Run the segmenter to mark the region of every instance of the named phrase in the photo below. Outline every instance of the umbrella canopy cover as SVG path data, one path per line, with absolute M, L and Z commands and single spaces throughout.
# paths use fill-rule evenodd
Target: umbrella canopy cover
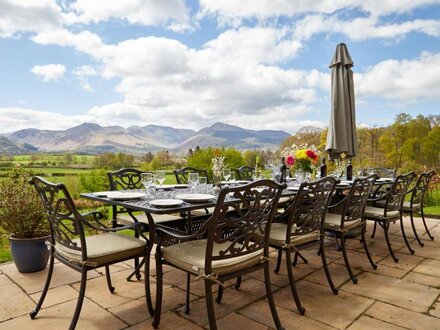
M 353 74 L 351 69 L 354 65 L 345 43 L 337 45 L 335 54 L 329 67 L 332 69 L 331 80 L 331 114 L 326 144 L 326 151 L 329 153 L 330 159 L 338 159 L 343 152 L 347 157 L 353 157 L 357 154 L 356 133 L 355 106 Z

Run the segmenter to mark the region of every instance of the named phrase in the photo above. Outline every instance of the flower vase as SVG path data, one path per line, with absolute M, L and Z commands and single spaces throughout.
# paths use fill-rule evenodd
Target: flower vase
M 311 173 L 308 172 L 303 170 L 297 170 L 296 173 L 296 177 L 297 181 L 301 184 L 301 183 L 310 181 Z

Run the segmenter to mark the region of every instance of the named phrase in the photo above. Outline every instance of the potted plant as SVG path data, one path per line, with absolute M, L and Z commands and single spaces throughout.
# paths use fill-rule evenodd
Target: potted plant
M 49 226 L 39 198 L 33 187 L 28 183 L 31 177 L 31 173 L 20 170 L 12 170 L 4 180 L 0 180 L 0 226 L 9 236 L 10 245 L 12 257 L 19 272 L 27 273 L 42 270 L 46 267 L 49 256 L 49 251 L 46 245 L 46 241 L 50 239 L 49 232 Z

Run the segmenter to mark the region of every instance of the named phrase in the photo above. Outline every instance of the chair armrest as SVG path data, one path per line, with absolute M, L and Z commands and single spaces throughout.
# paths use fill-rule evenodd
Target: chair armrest
M 328 206 L 328 209 L 330 209 L 338 207 L 344 203 L 345 203 L 348 197 L 348 196 L 347 194 L 344 198 L 335 204 L 331 205 Z
M 160 244 L 161 238 L 162 236 L 166 236 L 177 239 L 177 240 L 186 241 L 199 237 L 207 231 L 207 224 L 209 221 L 208 219 L 201 227 L 200 229 L 193 233 L 189 234 L 183 231 L 168 227 L 163 225 L 157 224 L 155 227 L 155 236 L 160 238 L 158 244 Z

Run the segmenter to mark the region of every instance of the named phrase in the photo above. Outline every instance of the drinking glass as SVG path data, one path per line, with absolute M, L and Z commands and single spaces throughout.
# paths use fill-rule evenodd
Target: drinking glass
M 160 184 L 160 188 L 164 187 L 163 186 L 163 182 L 165 181 L 166 177 L 166 171 L 164 170 L 157 170 L 156 173 L 156 179 L 159 183 Z
M 199 173 L 195 172 L 191 173 L 189 173 L 188 182 L 189 185 L 192 191 L 194 191 L 196 186 L 198 185 L 199 181 Z
M 223 170 L 223 174 L 225 181 L 228 181 L 231 175 L 231 173 L 230 169 L 226 168 L 224 169 Z
M 152 183 L 154 183 L 155 177 L 153 173 L 142 173 L 141 175 L 141 179 L 143 184 L 145 187 L 145 189 L 149 189 L 148 188 Z
M 235 184 L 236 179 L 235 178 L 235 174 L 234 172 L 230 172 L 230 180 L 229 180 L 231 184 Z
M 207 181 L 207 177 L 199 177 L 199 182 L 200 192 L 203 193 L 207 193 L 208 188 Z

